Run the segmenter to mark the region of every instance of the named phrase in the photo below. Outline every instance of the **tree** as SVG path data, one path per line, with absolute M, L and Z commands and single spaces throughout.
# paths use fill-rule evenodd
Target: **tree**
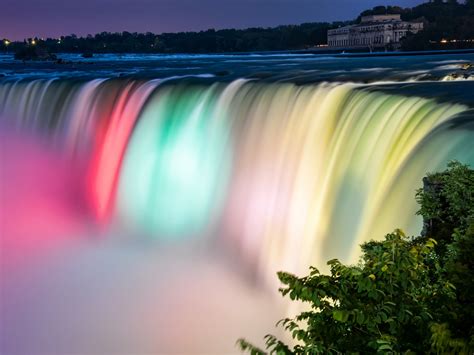
M 474 171 L 459 162 L 454 161 L 448 164 L 448 169 L 441 173 L 429 174 L 424 180 L 424 187 L 416 192 L 417 200 L 421 207 L 417 214 L 423 215 L 424 225 L 421 240 L 431 237 L 437 239 L 436 255 L 445 274 L 456 288 L 456 300 L 444 308 L 444 313 L 441 318 L 445 322 L 444 326 L 452 337 L 469 339 L 470 349 L 474 348 L 474 258 Z
M 424 227 L 422 232 L 422 236 L 428 236 L 437 240 L 438 244 L 437 251 L 441 258 L 445 257 L 446 249 L 447 245 L 453 242 L 453 234 L 456 228 L 461 234 L 466 232 L 474 215 L 474 170 L 469 169 L 469 167 L 456 161 L 448 163 L 448 168 L 444 172 L 431 174 L 423 179 L 424 187 L 418 190 L 416 194 L 417 201 L 420 205 L 420 210 L 416 213 L 422 216 L 424 221 Z
M 281 354 L 371 353 L 378 352 L 413 353 L 470 353 L 474 352 L 473 320 L 474 264 L 472 257 L 474 250 L 474 218 L 468 216 L 474 209 L 474 171 L 457 162 L 451 162 L 444 173 L 430 174 L 425 181 L 424 189 L 417 192 L 417 200 L 421 203 L 420 213 L 428 224 L 430 220 L 436 219 L 434 229 L 417 238 L 406 237 L 400 229 L 388 235 L 381 241 L 372 241 L 362 245 L 362 255 L 358 266 L 345 266 L 337 260 L 329 260 L 330 275 L 321 274 L 316 268 L 310 268 L 310 274 L 304 278 L 283 272 L 277 274 L 284 286 L 279 290 L 283 295 L 310 304 L 311 310 L 303 312 L 294 318 L 283 319 L 278 323 L 290 332 L 296 343 L 293 347 L 270 335 L 266 335 L 266 346 L 270 353 Z M 241 348 L 255 354 L 265 353 L 242 338 L 238 342 Z M 437 182 L 435 189 L 428 181 Z M 442 228 L 443 234 L 437 233 L 436 228 Z M 432 233 L 439 241 L 430 237 Z
M 425 20 L 425 25 L 424 30 L 419 32 L 402 42 L 402 49 L 408 51 L 412 50 L 441 49 L 455 49 L 472 48 L 472 44 L 471 40 L 474 33 L 474 8 L 469 0 L 466 3 L 451 0 L 445 2 L 439 1 L 421 4 L 402 13 L 402 19 L 409 21 L 422 18 Z M 442 41 L 443 39 L 449 42 Z
M 371 353 L 379 351 L 414 352 L 427 352 L 430 348 L 430 332 L 429 323 L 435 318 L 430 309 L 431 300 L 441 297 L 454 299 L 453 286 L 447 281 L 440 277 L 433 284 L 428 268 L 429 256 L 435 245 L 434 240 L 428 240 L 425 244 L 412 246 L 409 239 L 399 230 L 387 235 L 383 242 L 371 242 L 363 245 L 362 263 L 357 266 L 345 266 L 337 260 L 329 261 L 331 275 L 323 275 L 317 269 L 312 268 L 309 276 L 300 278 L 284 272 L 278 274 L 279 279 L 286 286 L 279 290 L 292 299 L 310 303 L 313 310 L 299 314 L 295 319 L 284 319 L 280 323 L 301 343 L 291 348 L 270 335 L 266 337 L 266 343 L 269 350 L 276 353 L 304 354 L 309 353 Z M 260 351 L 244 341 L 240 341 L 241 348 Z

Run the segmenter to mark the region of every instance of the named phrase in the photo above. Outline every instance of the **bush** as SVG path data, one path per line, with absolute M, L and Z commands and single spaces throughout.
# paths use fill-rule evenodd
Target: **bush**
M 385 236 L 384 240 L 365 243 L 362 247 L 361 263 L 355 266 L 345 266 L 337 260 L 329 260 L 330 275 L 323 275 L 315 268 L 310 268 L 310 274 L 304 278 L 283 272 L 277 274 L 284 286 L 279 290 L 283 295 L 309 304 L 312 310 L 303 312 L 294 318 L 283 319 L 279 322 L 297 342 L 293 348 L 270 334 L 266 336 L 266 348 L 273 354 L 373 353 L 378 352 L 414 353 L 472 353 L 474 349 L 473 305 L 474 279 L 474 265 L 472 258 L 474 247 L 474 171 L 457 162 L 451 162 L 445 172 L 429 175 L 425 180 L 424 189 L 417 191 L 417 200 L 421 206 L 419 213 L 425 218 L 424 234 L 416 238 L 408 238 L 399 230 Z M 242 349 L 254 354 L 266 353 L 245 340 L 241 338 L 238 342 Z

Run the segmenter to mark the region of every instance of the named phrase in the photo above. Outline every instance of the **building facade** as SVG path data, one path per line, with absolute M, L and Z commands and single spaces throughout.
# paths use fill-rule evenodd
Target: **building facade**
M 401 39 L 409 33 L 417 33 L 423 29 L 423 22 L 419 21 L 409 22 L 401 20 L 400 15 L 373 15 L 362 17 L 360 24 L 347 26 L 334 29 L 328 31 L 328 46 L 339 48 L 356 48 L 360 47 L 379 48 L 386 48 L 387 46 L 398 47 Z

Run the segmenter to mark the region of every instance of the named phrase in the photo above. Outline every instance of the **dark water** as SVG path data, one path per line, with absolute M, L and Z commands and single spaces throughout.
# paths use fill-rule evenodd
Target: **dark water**
M 356 82 L 423 80 L 441 80 L 448 74 L 473 75 L 460 69 L 461 64 L 474 62 L 474 54 L 463 54 L 383 57 L 374 56 L 360 57 L 347 57 L 335 55 L 300 54 L 195 55 L 152 55 L 130 54 L 123 55 L 103 54 L 87 59 L 75 54 L 61 54 L 60 56 L 67 64 L 59 64 L 43 62 L 33 62 L 25 63 L 14 61 L 12 55 L 0 55 L 0 75 L 19 77 L 98 77 L 105 78 L 131 76 L 135 77 L 160 78 L 189 75 L 211 77 L 221 80 L 230 80 L 243 77 L 257 78 L 274 81 L 291 81 L 302 83 L 321 81 L 358 81 Z

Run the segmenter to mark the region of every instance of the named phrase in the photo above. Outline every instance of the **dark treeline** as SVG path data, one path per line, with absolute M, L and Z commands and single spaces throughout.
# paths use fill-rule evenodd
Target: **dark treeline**
M 361 16 L 383 14 L 400 14 L 403 21 L 423 20 L 425 26 L 424 30 L 415 35 L 410 35 L 402 41 L 402 50 L 408 51 L 419 50 L 453 49 L 474 48 L 474 0 L 470 0 L 463 2 L 459 2 L 455 0 L 441 1 L 443 0 L 437 0 L 421 4 L 412 8 L 403 8 L 396 6 L 377 6 L 372 9 L 362 12 L 356 21 L 360 21 Z
M 459 3 L 455 0 L 448 0 L 445 4 L 442 0 L 437 0 L 432 3 L 425 3 L 411 9 L 406 9 L 402 14 L 402 19 L 409 20 L 420 18 L 425 18 L 425 30 L 415 35 L 408 36 L 402 44 L 402 50 L 420 50 L 443 49 L 451 49 L 474 48 L 474 0 L 467 0 L 464 4 Z
M 210 29 L 206 31 L 194 32 L 166 33 L 158 35 L 151 33 L 132 33 L 128 32 L 114 33 L 103 32 L 93 36 L 79 37 L 75 35 L 64 36 L 60 38 L 50 38 L 46 39 L 32 38 L 22 42 L 14 42 L 9 45 L 8 50 L 15 52 L 19 49 L 32 43 L 36 46 L 42 46 L 47 48 L 48 52 L 53 53 L 69 52 L 76 53 L 191 53 L 267 51 L 305 49 L 326 43 L 327 30 L 348 24 L 348 22 L 337 22 L 335 23 L 307 23 L 299 25 L 280 26 L 273 28 L 252 28 L 240 30 L 234 29 L 228 29 L 218 30 Z
M 31 53 L 35 54 L 39 50 L 27 47 L 41 48 L 41 53 L 205 53 L 245 52 L 258 51 L 298 50 L 314 48 L 327 43 L 327 30 L 333 28 L 359 22 L 362 15 L 400 13 L 403 20 L 423 19 L 425 23 L 425 30 L 415 35 L 411 35 L 402 42 L 402 50 L 454 49 L 474 47 L 474 0 L 469 0 L 463 3 L 453 0 L 446 1 L 436 0 L 411 8 L 403 8 L 395 6 L 379 6 L 365 11 L 354 21 L 327 23 L 309 23 L 268 28 L 228 29 L 218 30 L 210 29 L 206 31 L 155 34 L 151 33 L 132 33 L 128 32 L 114 33 L 105 32 L 84 37 L 73 35 L 45 39 L 31 38 L 22 42 L 11 42 L 5 40 L 0 43 L 0 51 Z

